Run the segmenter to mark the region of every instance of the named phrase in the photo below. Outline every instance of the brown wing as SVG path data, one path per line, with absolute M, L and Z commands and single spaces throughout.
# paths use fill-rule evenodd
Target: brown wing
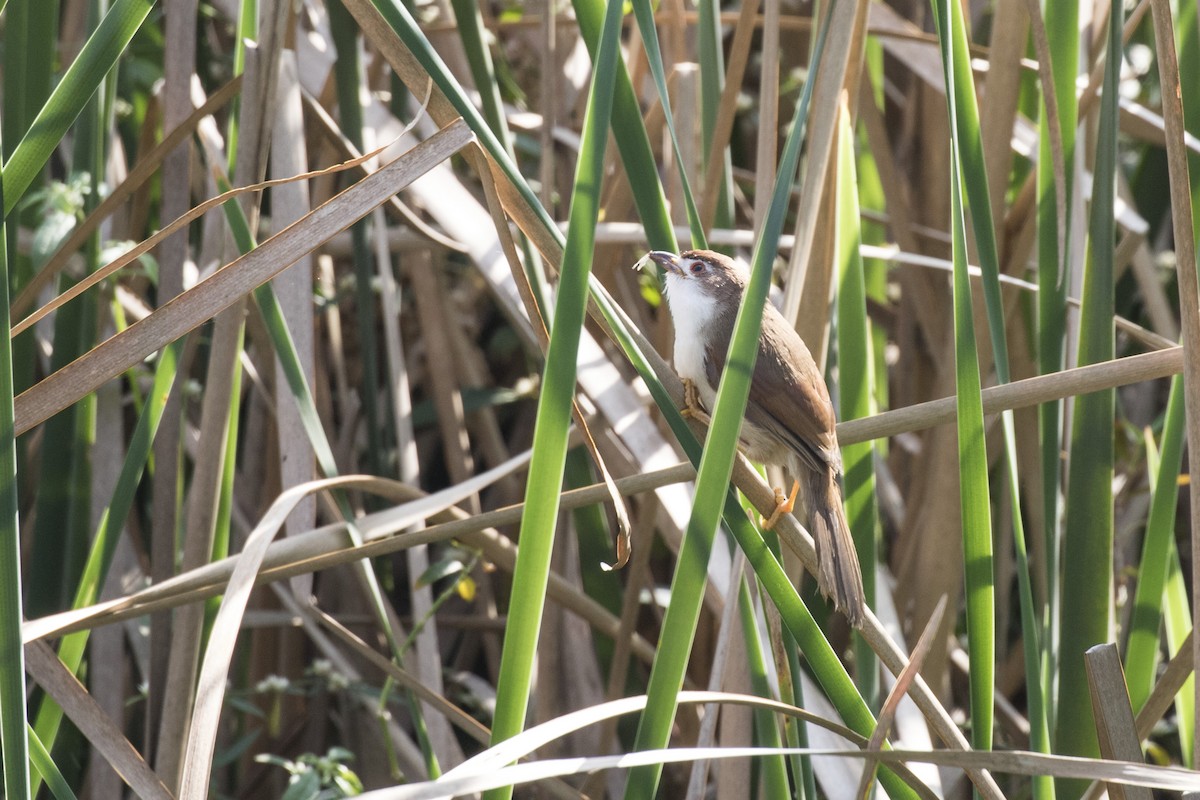
M 760 380 L 752 381 L 746 415 L 747 420 L 767 430 L 784 442 L 811 468 L 822 471 L 831 467 L 838 472 L 842 471 L 835 430 L 836 419 L 826 386 L 806 346 L 794 330 L 771 305 L 764 310 L 763 331 L 756 372 L 765 368 L 780 379 L 768 383 Z M 706 376 L 714 387 L 718 384 L 725 363 L 729 337 L 714 337 L 714 345 L 706 350 Z M 802 365 L 800 369 L 784 368 L 785 365 Z

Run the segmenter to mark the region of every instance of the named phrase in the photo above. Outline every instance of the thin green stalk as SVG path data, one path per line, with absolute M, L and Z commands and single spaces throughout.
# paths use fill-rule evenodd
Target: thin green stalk
M 27 606 L 31 615 L 36 616 L 64 608 L 69 603 L 85 563 L 91 519 L 91 451 L 95 441 L 96 395 L 84 397 L 72 409 L 51 419 L 45 427 L 42 453 L 56 453 L 59 457 L 42 460 L 35 514 L 34 541 Z M 76 122 L 72 171 L 88 184 L 81 211 L 85 218 L 100 204 L 115 94 L 117 66 L 112 67 Z M 92 348 L 96 342 L 99 301 L 94 293 L 82 297 L 69 311 L 55 316 L 53 365 L 64 366 Z M 87 271 L 92 271 L 100 265 L 101 238 L 98 230 L 89 237 L 83 251 Z M 95 0 L 89 7 L 90 25 L 97 26 L 107 10 L 103 0 Z M 59 288 L 68 288 L 76 281 L 63 277 Z
M 365 413 L 367 429 L 373 433 L 367 437 L 369 462 L 373 474 L 388 474 L 384 446 L 387 436 L 380 435 L 385 429 L 384 415 L 379 407 L 381 383 L 377 334 L 373 257 L 368 239 L 369 221 L 365 217 L 351 227 L 353 261 L 355 280 L 355 318 L 359 344 L 362 351 L 363 384 L 360 395 Z M 360 101 L 360 89 L 364 80 L 355 23 L 340 0 L 333 0 L 328 4 L 331 30 L 338 57 L 333 68 L 342 130 L 360 152 L 364 152 L 362 107 Z
M 24 616 L 22 606 L 21 555 L 13 397 L 12 356 L 10 331 L 8 257 L 4 223 L 0 220 L 0 748 L 3 764 L 5 797 L 14 800 L 31 797 L 27 729 L 25 666 L 21 627 Z M 0 181 L 0 206 L 6 194 Z
M 578 348 L 585 316 L 596 223 L 600 212 L 599 202 L 619 45 L 621 0 L 609 0 L 584 121 L 556 307 L 546 361 L 543 387 L 537 410 L 531 463 L 519 536 L 520 548 L 513 576 L 513 587 L 501 661 L 492 742 L 500 742 L 520 732 L 524 726 L 549 573 L 550 559 L 559 508 L 577 366 Z M 492 799 L 512 797 L 511 787 L 487 794 Z
M 643 121 L 638 100 L 623 62 L 618 62 L 612 116 L 613 133 L 625 172 L 633 190 L 634 200 L 651 248 L 673 251 L 678 251 L 678 245 L 667 207 L 662 185 L 658 179 L 658 168 Z M 593 59 L 596 59 L 604 5 L 602 0 L 572 0 L 580 33 Z
M 802 670 L 799 658 L 800 653 L 797 641 L 788 628 L 783 633 L 783 643 L 787 651 L 791 703 L 800 708 L 805 708 L 805 696 L 802 678 Z M 810 756 L 797 756 L 793 763 L 793 773 L 796 786 L 795 793 L 797 800 L 817 797 L 815 777 Z M 805 721 L 788 717 L 784 723 L 789 747 L 800 749 L 809 747 L 808 725 Z
M 712 138 L 715 131 L 726 71 L 720 21 L 720 0 L 701 0 L 697 5 L 699 16 L 697 28 L 701 91 L 701 131 L 702 153 L 706 159 L 711 150 Z M 719 169 L 722 173 L 714 223 L 717 228 L 732 228 L 733 216 L 732 193 L 732 161 L 728 146 L 722 150 L 719 164 L 703 163 L 706 174 L 710 170 Z
M 511 158 L 516 161 L 511 135 L 500 97 L 500 83 L 496 76 L 490 50 L 485 41 L 483 22 L 479 4 L 471 0 L 451 0 L 459 33 L 476 88 L 479 92 L 485 119 L 500 144 Z M 526 273 L 533 288 L 533 294 L 545 320 L 553 320 L 549 292 L 540 255 L 523 234 L 519 238 Z M 544 153 L 542 158 L 551 158 L 554 154 Z
M 634 0 L 633 6 L 650 68 L 664 113 L 664 120 L 671 140 L 679 175 L 693 246 L 699 249 L 707 249 L 707 242 L 699 212 L 691 188 L 690 180 L 681 156 L 681 149 L 670 108 L 669 95 L 658 40 L 657 27 L 649 0 Z
M 943 61 L 948 85 L 953 91 L 951 110 L 954 131 L 968 210 L 982 274 L 982 285 L 993 353 L 993 362 L 999 383 L 1009 383 L 1010 375 L 1004 309 L 999 282 L 1000 264 L 984 158 L 977 99 L 975 94 L 965 22 L 960 6 L 951 4 L 946 15 L 938 13 L 936 17 L 943 46 Z M 1035 751 L 1050 752 L 1047 712 L 1041 681 L 1042 639 L 1033 597 L 1020 497 L 1014 413 L 1007 409 L 1001 417 L 1004 448 L 1003 463 L 1007 479 L 1004 484 L 1012 518 L 1023 639 L 1026 662 L 1031 746 Z M 977 608 L 977 623 L 986 627 L 976 631 L 975 642 L 981 635 L 991 642 L 986 648 L 971 647 L 973 677 L 981 683 L 975 701 L 984 704 L 984 685 L 994 682 L 994 570 L 979 568 L 978 578 L 987 582 L 985 587 L 972 586 L 971 569 L 968 565 L 967 594 L 993 606 L 989 609 Z M 1053 796 L 1053 783 L 1043 775 L 1033 779 L 1034 796 L 1045 799 Z M 992 553 L 990 541 L 975 543 L 976 552 Z M 976 746 L 981 746 L 985 732 L 976 730 Z M 976 664 L 976 659 L 993 661 L 987 666 Z
M 982 273 L 982 285 L 993 352 L 993 361 L 999 383 L 1008 383 L 1010 377 L 1004 309 L 999 282 L 1000 264 L 984 158 L 977 99 L 975 94 L 965 22 L 960 7 L 951 4 L 948 15 L 937 14 L 948 84 L 953 90 L 952 114 L 957 148 L 965 180 L 963 186 Z M 1015 425 L 1013 411 L 1002 412 L 1003 462 L 1007 479 L 1004 485 L 1010 505 L 1016 561 L 1027 679 L 1032 748 L 1040 752 L 1050 752 L 1047 716 L 1041 680 L 1042 641 L 1033 596 L 1019 491 Z M 981 589 L 971 585 L 971 573 L 968 567 L 967 592 L 993 605 L 990 610 L 978 609 L 978 623 L 993 628 L 989 639 L 994 640 L 995 611 L 992 585 L 995 576 L 979 574 L 989 585 Z M 994 644 L 984 649 L 971 648 L 973 672 L 981 683 L 991 682 L 994 666 L 975 665 L 976 658 L 994 660 Z M 1033 782 L 1035 797 L 1052 798 L 1053 786 L 1047 777 L 1039 776 Z M 982 684 L 976 699 L 981 705 L 985 700 Z M 977 731 L 976 744 L 980 746 L 982 732 Z M 976 549 L 986 547 L 980 541 Z M 990 558 L 990 541 L 986 546 Z

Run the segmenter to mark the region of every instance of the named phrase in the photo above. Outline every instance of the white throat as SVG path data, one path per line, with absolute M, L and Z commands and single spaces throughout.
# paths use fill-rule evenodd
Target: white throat
M 705 332 L 714 323 L 718 312 L 716 300 L 698 286 L 697 281 L 669 272 L 666 277 L 666 294 L 675 329 L 674 358 L 675 368 L 680 377 L 691 381 L 697 386 L 702 402 L 711 411 L 716 393 L 709 385 L 705 365 Z

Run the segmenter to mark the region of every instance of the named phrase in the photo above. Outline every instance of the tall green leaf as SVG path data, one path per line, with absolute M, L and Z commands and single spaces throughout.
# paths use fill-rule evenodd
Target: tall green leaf
M 702 249 L 707 248 L 707 242 L 698 210 L 684 163 L 681 156 L 681 149 L 670 108 L 669 95 L 658 40 L 657 28 L 649 0 L 634 0 L 633 7 L 646 52 L 647 58 L 664 113 L 664 121 L 670 137 L 676 158 L 693 246 Z
M 23 619 L 22 600 L 21 555 L 13 394 L 12 359 L 9 306 L 8 253 L 2 221 L 0 221 L 0 749 L 3 763 L 5 796 L 11 800 L 30 797 L 30 779 L 27 728 L 25 666 L 21 626 Z M 0 205 L 6 195 L 0 183 Z
M 384 450 L 390 415 L 384 414 L 379 406 L 379 397 L 391 383 L 380 376 L 379 344 L 377 336 L 374 259 L 368 239 L 369 219 L 365 218 L 351 226 L 352 258 L 355 277 L 355 321 L 359 345 L 363 351 L 361 396 L 365 412 L 368 429 L 377 433 L 367 437 L 370 467 L 374 474 L 388 474 Z M 360 152 L 364 152 L 361 90 L 364 80 L 357 33 L 353 20 L 340 0 L 329 2 L 330 26 L 338 57 L 334 65 L 334 74 L 338 97 L 338 107 L 342 130 Z
M 1113 389 L 1080 396 L 1075 405 L 1070 444 L 1068 488 L 1064 536 L 1062 616 L 1057 751 L 1069 755 L 1097 755 L 1098 747 L 1087 682 L 1079 679 L 1084 673 L 1084 652 L 1093 645 L 1110 639 L 1112 624 L 1113 495 L 1112 490 L 1114 449 L 1113 438 L 1115 395 Z M 1099 118 L 1088 247 L 1081 308 L 1078 363 L 1085 366 L 1114 358 L 1114 224 L 1118 129 L 1118 85 L 1121 56 L 1122 4 L 1114 0 L 1110 6 L 1105 72 Z M 1064 797 L 1080 796 L 1087 782 L 1060 780 L 1057 787 Z
M 1179 490 L 1178 482 L 1182 461 L 1186 419 L 1182 376 L 1172 378 L 1162 435 L 1161 454 L 1157 468 L 1150 471 L 1152 486 L 1151 506 L 1138 567 L 1138 575 L 1125 660 L 1125 671 L 1131 706 L 1136 714 L 1149 696 L 1156 678 L 1169 558 L 1174 542 L 1176 516 Z
M 1075 149 L 1078 108 L 1075 87 L 1079 56 L 1079 0 L 1045 0 L 1043 13 L 1054 77 L 1053 86 L 1042 86 L 1043 96 L 1052 93 L 1058 113 L 1058 127 L 1052 127 L 1044 99 L 1040 107 L 1038 161 L 1036 166 L 1038 291 L 1037 298 L 1037 355 L 1039 370 L 1045 375 L 1063 369 L 1067 312 L 1067 268 L 1070 258 L 1070 210 L 1073 206 Z M 1058 673 L 1059 615 L 1061 496 L 1061 458 L 1063 431 L 1063 402 L 1054 400 L 1039 407 L 1039 436 L 1041 451 L 1046 589 L 1046 648 L 1043 684 L 1049 698 L 1054 699 Z M 1060 186 L 1053 166 L 1052 142 L 1055 136 L 1060 138 L 1065 171 Z M 1051 736 L 1056 728 L 1056 713 L 1048 720 Z M 1059 205 L 1066 210 L 1066 219 L 1058 220 Z M 1057 704 L 1052 701 L 1048 707 L 1056 710 Z
M 658 169 L 644 125 L 637 97 L 623 62 L 617 62 L 612 117 L 613 134 L 626 175 L 630 182 L 638 212 L 652 248 L 673 251 L 678 249 L 675 235 L 662 186 L 658 179 Z M 597 56 L 605 0 L 572 0 L 581 36 L 594 61 Z
M 609 0 L 586 111 L 571 205 L 563 264 L 536 420 L 531 464 L 519 537 L 520 549 L 513 575 L 513 586 L 497 689 L 497 703 L 491 741 L 500 742 L 523 730 L 549 574 L 550 558 L 557 522 L 577 368 L 578 348 L 587 305 L 588 289 L 612 101 L 615 70 L 619 49 L 621 1 Z M 488 794 L 493 798 L 511 796 L 511 789 Z
M 863 262 L 860 252 L 861 236 L 853 135 L 847 110 L 843 108 L 839 123 L 837 154 L 837 208 L 836 225 L 838 281 L 837 302 L 837 342 L 840 413 L 841 420 L 861 419 L 875 413 L 874 359 L 871 326 L 866 315 L 866 293 Z M 847 445 L 842 448 L 847 514 L 862 569 L 863 590 L 868 606 L 874 607 L 878 513 L 874 464 L 875 446 L 873 440 Z M 879 693 L 879 668 L 874 654 L 861 637 L 856 637 L 857 682 L 865 698 L 874 702 Z
M 968 263 L 966 219 L 963 194 L 965 182 L 979 180 L 980 174 L 964 174 L 967 169 L 960 106 L 963 99 L 958 83 L 970 79 L 969 65 L 964 76 L 962 64 L 968 56 L 961 18 L 962 8 L 952 0 L 934 0 L 944 72 L 951 133 L 951 173 L 954 336 L 961 520 L 962 524 L 970 672 L 972 740 L 977 749 L 990 749 L 992 740 L 995 643 L 994 581 L 988 467 L 984 433 L 981 388 Z M 986 198 L 986 181 L 982 189 Z

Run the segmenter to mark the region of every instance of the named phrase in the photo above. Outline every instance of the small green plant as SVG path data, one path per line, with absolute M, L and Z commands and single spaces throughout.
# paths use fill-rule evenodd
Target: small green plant
M 339 747 L 331 747 L 324 756 L 308 753 L 293 760 L 274 755 L 264 754 L 256 756 L 256 761 L 280 766 L 290 773 L 288 787 L 281 800 L 331 800 L 360 795 L 364 788 L 357 774 L 345 763 L 353 760 L 354 756 L 349 750 Z

